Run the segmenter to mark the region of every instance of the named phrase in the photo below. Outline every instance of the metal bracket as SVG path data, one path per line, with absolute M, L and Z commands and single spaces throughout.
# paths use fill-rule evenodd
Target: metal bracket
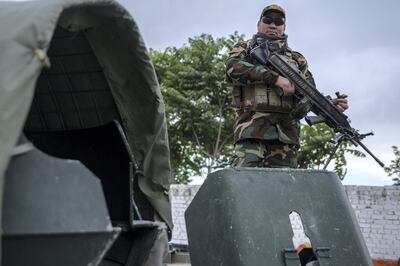
M 284 265 L 287 266 L 298 266 L 300 262 L 300 260 L 297 253 L 296 249 L 290 248 L 285 248 L 282 252 L 283 259 L 284 261 Z
M 290 248 L 285 248 L 282 252 L 284 263 L 285 266 L 298 266 L 300 262 L 300 260 L 296 249 Z M 331 259 L 332 257 L 330 253 L 330 248 L 328 247 L 316 247 L 318 248 L 314 249 L 316 255 L 318 259 L 322 258 L 325 259 Z
M 315 249 L 315 253 L 318 258 L 324 258 L 328 259 L 332 258 L 331 254 L 330 253 L 330 248 L 328 247 L 320 247 Z

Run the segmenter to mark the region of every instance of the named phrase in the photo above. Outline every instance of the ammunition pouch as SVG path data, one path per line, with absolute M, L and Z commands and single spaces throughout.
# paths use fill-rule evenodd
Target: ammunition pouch
M 242 86 L 233 86 L 232 97 L 232 101 L 231 106 L 236 109 L 242 109 L 243 105 L 242 104 Z
M 279 113 L 290 113 L 294 107 L 294 96 L 280 96 L 277 92 L 277 88 L 260 83 L 253 84 L 244 86 L 234 86 L 233 91 L 233 97 L 232 106 L 238 109 L 242 109 L 246 111 L 278 112 Z

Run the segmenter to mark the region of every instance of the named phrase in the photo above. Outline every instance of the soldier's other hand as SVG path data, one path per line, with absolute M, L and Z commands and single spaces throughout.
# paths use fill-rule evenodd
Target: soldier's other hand
M 295 88 L 293 84 L 287 79 L 285 77 L 279 76 L 275 84 L 275 85 L 280 87 L 281 88 L 283 92 L 283 96 L 290 96 L 294 94 L 295 90 Z
M 347 95 L 341 95 L 341 96 L 337 98 L 332 100 L 332 103 L 336 106 L 339 111 L 343 112 L 348 109 L 349 106 L 348 103 Z

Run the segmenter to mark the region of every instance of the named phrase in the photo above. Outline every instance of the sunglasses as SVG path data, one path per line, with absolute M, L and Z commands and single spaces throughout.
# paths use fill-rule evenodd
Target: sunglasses
M 262 22 L 266 24 L 270 24 L 273 23 L 277 26 L 280 26 L 284 24 L 285 23 L 285 19 L 283 18 L 273 18 L 266 16 L 265 15 L 262 19 Z

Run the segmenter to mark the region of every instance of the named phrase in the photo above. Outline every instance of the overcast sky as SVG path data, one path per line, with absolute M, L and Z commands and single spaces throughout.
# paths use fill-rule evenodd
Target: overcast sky
M 286 32 L 289 36 L 288 41 L 291 48 L 300 52 L 307 58 L 319 90 L 325 94 L 333 95 L 336 90 L 349 95 L 350 108 L 347 112 L 353 126 L 363 133 L 373 130 L 376 135 L 367 138 L 364 142 L 386 165 L 394 158 L 391 145 L 400 146 L 400 120 L 399 116 L 400 104 L 400 89 L 399 85 L 400 71 L 400 0 L 374 1 L 347 1 L 293 0 L 276 2 L 285 8 L 287 15 L 287 23 Z M 254 0 L 248 2 L 236 0 L 159 0 L 131 1 L 120 1 L 130 12 L 138 24 L 148 48 L 163 50 L 169 46 L 183 47 L 189 37 L 197 36 L 203 33 L 209 33 L 216 37 L 225 37 L 236 31 L 249 38 L 255 33 L 257 20 L 263 7 L 274 2 Z M 392 184 L 391 180 L 372 158 L 362 159 L 350 159 L 348 163 L 348 172 L 344 184 L 386 185 Z

